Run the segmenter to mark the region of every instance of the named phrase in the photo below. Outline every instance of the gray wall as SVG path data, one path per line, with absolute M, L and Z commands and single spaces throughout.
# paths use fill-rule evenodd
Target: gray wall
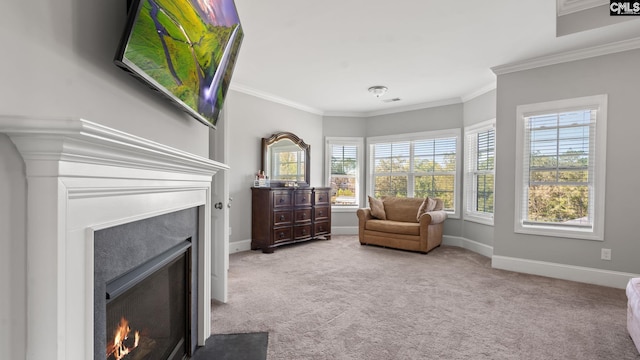
M 83 118 L 206 157 L 209 145 L 207 128 L 180 111 L 129 75 L 111 63 L 126 20 L 126 1 L 34 0 L 30 1 L 0 1 L 0 42 L 3 50 L 0 71 L 0 115 L 18 115 L 48 118 Z M 0 348 L 7 359 L 25 359 L 26 317 L 26 185 L 24 165 L 14 146 L 6 136 L 0 134 L 0 288 L 5 289 L 0 295 Z
M 269 136 L 276 132 L 285 131 L 294 133 L 310 145 L 311 163 L 310 185 L 315 186 L 323 186 L 323 164 L 324 151 L 322 130 L 322 117 L 317 115 L 235 91 L 229 91 L 225 106 L 225 116 L 226 126 L 229 126 L 229 145 L 230 183 L 229 187 L 230 195 L 233 199 L 232 206 L 230 210 L 230 224 L 232 231 L 230 238 L 230 251 L 235 251 L 233 242 L 251 239 L 251 194 L 250 187 L 257 171 L 261 169 L 261 139 Z
M 640 50 L 609 55 L 502 75 L 498 76 L 497 97 L 497 168 L 494 254 L 504 256 L 640 274 L 640 242 L 636 225 L 637 217 L 635 211 L 638 202 L 637 179 L 640 175 L 640 169 L 630 161 L 640 152 L 638 109 L 638 85 L 640 81 L 640 72 L 632 71 L 640 62 Z M 606 173 L 605 238 L 604 242 L 518 234 L 514 233 L 515 191 L 514 175 L 516 144 L 516 109 L 518 105 L 585 96 L 608 93 L 608 115 Z M 600 260 L 600 248 L 612 248 L 612 261 Z

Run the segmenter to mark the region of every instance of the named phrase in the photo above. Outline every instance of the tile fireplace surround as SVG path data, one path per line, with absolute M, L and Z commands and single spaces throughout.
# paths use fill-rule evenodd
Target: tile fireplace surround
M 28 188 L 27 203 L 27 360 L 85 360 L 94 358 L 93 319 L 94 307 L 94 279 L 93 240 L 95 231 L 188 208 L 198 207 L 199 227 L 198 278 L 198 345 L 203 345 L 210 332 L 211 266 L 211 207 L 212 177 L 218 171 L 229 169 L 226 165 L 112 129 L 84 120 L 48 120 L 0 117 L 0 132 L 8 135 L 17 148 L 25 162 Z

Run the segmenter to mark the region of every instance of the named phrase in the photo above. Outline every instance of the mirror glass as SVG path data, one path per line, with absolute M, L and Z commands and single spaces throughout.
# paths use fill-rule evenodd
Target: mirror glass
M 272 186 L 281 186 L 294 183 L 299 186 L 304 186 L 309 184 L 309 145 L 305 144 L 303 140 L 291 133 L 277 133 L 269 138 L 263 138 L 263 168 L 270 181 Z

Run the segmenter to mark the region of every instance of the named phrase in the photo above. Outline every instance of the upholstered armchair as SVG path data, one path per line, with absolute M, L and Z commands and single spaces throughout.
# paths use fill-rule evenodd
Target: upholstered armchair
M 448 215 L 443 209 L 443 203 L 442 199 L 387 197 L 383 199 L 370 198 L 370 207 L 358 209 L 357 214 L 359 221 L 359 240 L 362 245 L 368 244 L 400 249 L 420 252 L 425 254 L 442 243 L 443 224 Z

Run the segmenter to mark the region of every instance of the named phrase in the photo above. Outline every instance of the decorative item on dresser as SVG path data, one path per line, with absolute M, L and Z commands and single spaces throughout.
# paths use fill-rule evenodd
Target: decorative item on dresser
M 280 187 L 274 188 L 252 187 L 252 235 L 251 250 L 261 249 L 264 253 L 272 253 L 277 246 L 316 239 L 331 239 L 331 221 L 330 188 L 314 188 Z

